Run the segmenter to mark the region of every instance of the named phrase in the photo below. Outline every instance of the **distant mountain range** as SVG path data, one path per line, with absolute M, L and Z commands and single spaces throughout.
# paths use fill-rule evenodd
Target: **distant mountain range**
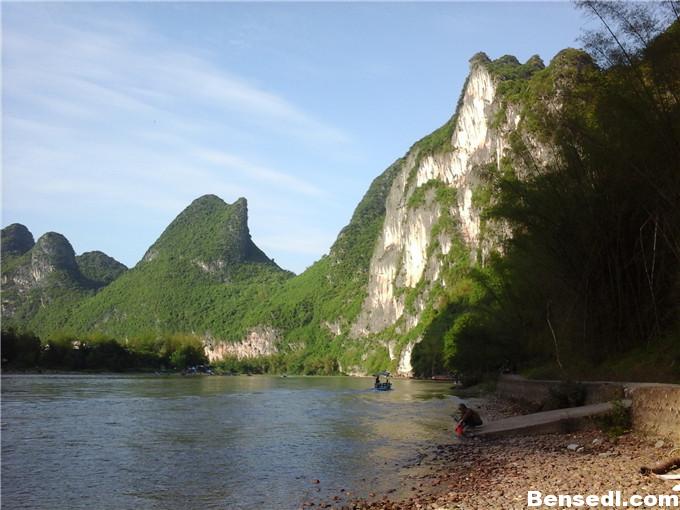
M 127 270 L 127 267 L 101 252 L 88 252 L 76 257 L 73 248 L 67 239 L 59 233 L 47 232 L 35 242 L 33 236 L 27 228 L 20 224 L 13 224 L 2 230 L 2 313 L 4 322 L 28 325 L 45 310 L 70 305 L 81 299 L 92 295 L 99 289 L 109 284 Z
M 244 310 L 258 288 L 289 278 L 292 274 L 281 269 L 252 242 L 247 225 L 247 203 L 243 198 L 230 205 L 211 194 L 197 199 L 172 222 L 135 267 L 130 269 L 101 252 L 90 252 L 76 256 L 68 240 L 60 234 L 46 233 L 34 245 L 32 235 L 24 225 L 13 224 L 2 230 L 3 262 L 3 287 L 2 310 L 6 323 L 20 325 L 47 336 L 56 332 L 82 334 L 98 331 L 121 337 L 153 333 L 205 331 L 220 324 L 239 310 Z

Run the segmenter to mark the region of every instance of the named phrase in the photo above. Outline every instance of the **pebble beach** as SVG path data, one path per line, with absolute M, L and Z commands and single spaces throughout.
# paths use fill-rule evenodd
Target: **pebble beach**
M 604 495 L 611 491 L 620 491 L 625 500 L 632 495 L 647 495 L 680 494 L 673 491 L 674 482 L 640 474 L 640 469 L 680 454 L 680 448 L 667 441 L 645 438 L 630 432 L 614 438 L 594 428 L 576 433 L 498 438 L 466 438 L 458 441 L 452 434 L 450 443 L 434 445 L 424 451 L 415 453 L 414 462 L 401 468 L 401 477 L 387 494 L 372 493 L 355 498 L 349 489 L 340 491 L 329 501 L 304 501 L 301 509 L 328 508 L 342 510 L 432 510 L 521 509 L 528 508 L 528 491 L 539 491 L 544 495 Z M 510 405 L 499 401 L 475 399 L 475 403 L 488 421 L 518 412 Z

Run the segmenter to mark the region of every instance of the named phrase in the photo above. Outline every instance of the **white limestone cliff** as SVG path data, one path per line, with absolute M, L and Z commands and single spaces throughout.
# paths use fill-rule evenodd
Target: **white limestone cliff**
M 472 202 L 473 191 L 478 182 L 475 171 L 477 167 L 491 163 L 499 163 L 507 144 L 503 134 L 517 126 L 519 115 L 508 115 L 509 120 L 500 128 L 491 127 L 494 117 L 500 106 L 496 100 L 496 88 L 492 77 L 483 65 L 473 64 L 456 118 L 451 141 L 452 150 L 419 158 L 418 151 L 412 151 L 399 175 L 395 178 L 387 199 L 384 225 L 371 260 L 367 296 L 361 312 L 352 329 L 353 336 L 359 338 L 381 332 L 393 325 L 397 325 L 399 334 L 406 333 L 418 323 L 419 315 L 425 305 L 427 289 L 440 276 L 440 257 L 451 249 L 451 238 L 440 234 L 437 239 L 433 238 L 433 227 L 443 214 L 442 205 L 434 198 L 434 192 L 426 193 L 424 202 L 415 207 L 409 206 L 409 199 L 418 187 L 435 180 L 456 191 L 457 201 L 449 213 L 458 220 L 462 237 L 474 258 L 480 247 L 480 217 Z M 398 373 L 407 376 L 412 374 L 411 355 L 417 339 L 406 344 L 400 350 L 390 349 L 390 358 L 398 361 Z M 421 283 L 424 295 L 415 301 L 415 312 L 406 309 L 404 290 L 416 288 Z
M 240 342 L 231 343 L 227 342 L 216 342 L 211 338 L 206 338 L 204 344 L 204 351 L 210 362 L 214 362 L 227 358 L 232 358 L 243 359 L 261 357 L 274 355 L 278 352 L 277 345 L 280 339 L 279 333 L 276 329 L 265 326 L 260 326 L 252 328 Z

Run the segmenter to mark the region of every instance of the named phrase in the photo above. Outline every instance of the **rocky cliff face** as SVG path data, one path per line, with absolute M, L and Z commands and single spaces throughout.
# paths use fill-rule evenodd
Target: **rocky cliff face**
M 33 287 L 43 285 L 47 282 L 49 275 L 57 271 L 61 272 L 77 280 L 79 273 L 74 251 L 68 240 L 59 233 L 49 232 L 39 238 L 35 245 L 25 255 L 23 263 L 19 263 L 13 271 L 3 275 L 3 283 L 15 285 L 21 293 Z
M 441 273 L 454 242 L 459 239 L 467 248 L 471 260 L 484 256 L 485 251 L 480 238 L 480 212 L 473 199 L 479 180 L 479 170 L 487 164 L 499 165 L 508 144 L 507 136 L 518 124 L 520 117 L 509 110 L 503 123 L 494 122 L 502 104 L 497 99 L 496 80 L 483 61 L 474 60 L 457 113 L 451 122 L 453 130 L 443 149 L 426 155 L 416 144 L 409 154 L 401 171 L 394 180 L 386 202 L 385 220 L 370 263 L 368 293 L 358 317 L 352 328 L 352 335 L 357 338 L 380 334 L 393 326 L 393 337 L 402 337 L 417 325 L 421 314 L 428 302 L 430 289 L 437 284 L 446 285 Z M 401 374 L 410 375 L 412 371 L 410 357 L 414 346 L 418 341 L 417 336 L 406 343 L 386 340 L 391 359 L 399 360 L 398 369 Z M 449 228 L 442 228 L 442 221 L 449 219 Z
M 32 280 L 36 283 L 43 283 L 48 275 L 56 271 L 62 271 L 77 278 L 79 272 L 74 250 L 70 243 L 63 235 L 53 232 L 49 232 L 40 237 L 31 251 L 31 266 L 30 273 Z
M 277 346 L 281 339 L 280 334 L 277 330 L 271 327 L 261 327 L 251 329 L 243 340 L 233 343 L 217 342 L 212 338 L 205 338 L 204 345 L 206 355 L 211 362 L 217 361 L 226 358 L 246 359 L 273 355 L 278 352 Z
M 58 294 L 63 288 L 78 287 L 81 277 L 76 262 L 73 248 L 65 237 L 52 231 L 40 237 L 33 247 L 17 259 L 3 263 L 2 282 L 3 289 L 2 302 L 2 314 L 5 319 L 10 319 L 19 312 L 29 316 L 34 315 L 38 309 L 49 304 L 55 290 Z

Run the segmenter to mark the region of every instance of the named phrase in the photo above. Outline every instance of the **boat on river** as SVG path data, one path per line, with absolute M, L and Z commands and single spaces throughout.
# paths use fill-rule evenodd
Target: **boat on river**
M 388 391 L 392 389 L 392 383 L 389 381 L 390 373 L 386 371 L 383 371 L 375 374 L 376 380 L 375 378 L 374 389 L 377 391 Z M 385 378 L 384 382 L 380 377 L 384 377 Z

